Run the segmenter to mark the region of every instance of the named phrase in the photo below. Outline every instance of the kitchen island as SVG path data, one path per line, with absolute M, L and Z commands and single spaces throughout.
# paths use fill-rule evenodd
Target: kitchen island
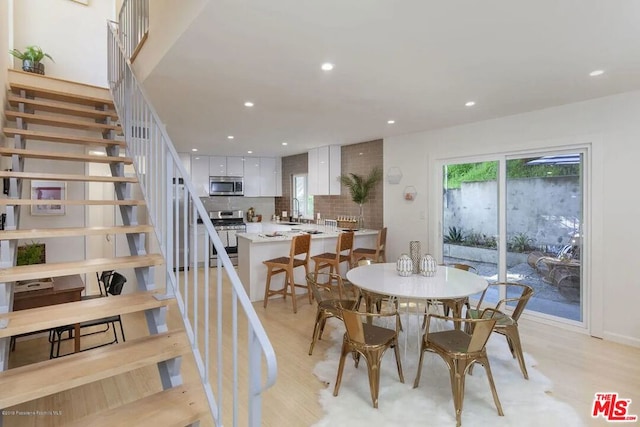
M 344 230 L 313 224 L 301 224 L 292 226 L 273 223 L 268 225 L 270 230 L 276 229 L 278 231 L 266 233 L 237 233 L 238 243 L 238 273 L 247 293 L 252 301 L 260 301 L 264 299 L 267 269 L 262 262 L 266 260 L 289 255 L 291 242 L 293 236 L 309 232 L 311 236 L 311 245 L 310 252 L 311 256 L 327 252 L 335 252 L 338 234 Z M 378 230 L 357 230 L 354 237 L 354 249 L 360 247 L 375 248 Z M 295 283 L 306 283 L 303 268 L 296 268 L 295 273 Z M 284 280 L 284 274 L 280 274 L 273 277 L 272 289 L 277 289 Z M 346 264 L 341 264 L 341 274 L 346 275 Z M 309 271 L 313 271 L 315 264 L 311 259 L 309 263 Z M 302 293 L 305 291 L 297 289 Z

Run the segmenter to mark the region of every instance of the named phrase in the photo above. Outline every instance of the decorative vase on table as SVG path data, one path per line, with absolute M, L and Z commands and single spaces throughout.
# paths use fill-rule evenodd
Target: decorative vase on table
M 437 268 L 437 264 L 435 258 L 428 254 L 426 254 L 421 258 L 419 267 L 420 273 L 424 276 L 434 276 L 436 272 Z
M 396 268 L 399 275 L 405 277 L 413 275 L 413 263 L 410 257 L 405 253 L 401 254 L 396 263 Z
M 419 269 L 421 256 L 421 246 L 420 241 L 410 241 L 410 257 L 413 263 L 413 273 L 419 273 Z
M 361 230 L 364 229 L 364 224 L 363 205 L 361 204 L 359 204 L 359 214 L 357 228 Z

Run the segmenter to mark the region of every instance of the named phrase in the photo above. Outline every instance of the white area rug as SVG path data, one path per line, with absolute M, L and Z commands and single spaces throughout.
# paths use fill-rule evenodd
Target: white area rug
M 353 358 L 347 357 L 339 395 L 334 398 L 333 394 L 344 327 L 334 319 L 329 319 L 333 328 L 330 335 L 327 327 L 323 340 L 330 340 L 335 344 L 328 350 L 326 359 L 315 366 L 314 373 L 320 380 L 329 383 L 328 387 L 320 392 L 320 402 L 327 415 L 315 427 L 348 425 L 352 427 L 389 426 L 455 426 L 455 416 L 448 370 L 443 360 L 437 354 L 425 353 L 419 387 L 413 390 L 413 384 L 417 370 L 418 352 L 417 323 L 409 325 L 409 334 L 406 344 L 401 332 L 400 340 L 402 362 L 405 384 L 399 382 L 393 351 L 389 350 L 385 353 L 382 364 L 378 410 L 373 408 L 369 388 L 366 363 L 362 357 L 358 370 L 354 367 Z M 523 378 L 516 360 L 512 359 L 505 337 L 493 334 L 486 346 L 496 387 L 505 416 L 499 416 L 495 407 L 484 368 L 480 365 L 474 366 L 473 375 L 467 375 L 462 416 L 462 426 L 572 427 L 585 425 L 573 408 L 545 393 L 552 388 L 552 383 L 535 368 L 536 361 L 525 353 L 529 380 Z

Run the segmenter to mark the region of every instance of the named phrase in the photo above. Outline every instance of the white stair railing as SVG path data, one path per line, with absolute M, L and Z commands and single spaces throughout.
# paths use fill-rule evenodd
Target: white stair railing
M 167 294 L 175 294 L 192 346 L 197 366 L 210 403 L 211 412 L 216 424 L 258 426 L 261 422 L 261 394 L 276 382 L 277 366 L 274 350 L 240 280 L 168 135 L 132 70 L 130 62 L 118 36 L 118 23 L 108 22 L 108 76 L 110 88 L 127 142 L 127 155 L 133 158 L 135 168 L 161 250 L 166 260 Z M 248 384 L 239 384 L 240 363 L 246 363 Z M 209 265 L 212 244 L 218 253 L 216 266 Z M 203 237 L 194 230 L 199 217 L 206 231 Z M 245 323 L 247 328 L 246 335 L 238 326 Z M 238 413 L 240 407 L 248 408 L 248 413 Z M 222 397 L 232 400 L 223 404 Z M 262 372 L 263 356 L 266 373 Z

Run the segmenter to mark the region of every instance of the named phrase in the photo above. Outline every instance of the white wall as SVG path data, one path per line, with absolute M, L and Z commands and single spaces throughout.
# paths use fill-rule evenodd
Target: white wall
M 12 66 L 11 61 L 11 56 L 7 53 L 10 48 L 10 42 L 12 23 L 11 7 L 12 1 L 0 1 L 0 86 L 3 90 L 0 93 L 0 105 L 5 106 L 6 92 L 4 89 L 6 85 L 7 74 L 5 70 Z M 10 158 L 1 157 L 0 160 L 0 169 L 4 170 L 10 167 Z M 0 118 L 0 126 L 4 128 L 5 120 L 3 114 Z M 4 135 L 0 134 L 0 146 L 4 146 Z M 0 197 L 4 196 L 0 193 Z M 4 212 L 3 208 L 0 212 Z
M 22 50 L 29 45 L 38 45 L 56 61 L 44 60 L 46 75 L 50 76 L 105 87 L 107 86 L 107 34 L 106 23 L 108 19 L 114 20 L 115 0 L 91 0 L 88 6 L 69 0 L 14 0 L 14 46 L 10 47 Z M 16 59 L 15 68 L 21 68 L 21 61 Z
M 420 240 L 432 253 L 437 253 L 439 227 L 437 223 L 439 200 L 443 191 L 433 184 L 440 171 L 434 167 L 438 159 L 472 156 L 489 156 L 493 153 L 533 149 L 546 149 L 573 144 L 590 143 L 592 156 L 591 197 L 587 215 L 591 228 L 590 233 L 591 265 L 585 266 L 592 288 L 593 300 L 587 301 L 593 315 L 590 326 L 591 334 L 640 347 L 640 313 L 636 308 L 640 295 L 640 280 L 634 266 L 640 233 L 637 221 L 640 216 L 640 202 L 634 189 L 640 156 L 640 91 L 624 94 L 461 126 L 384 139 L 384 160 L 385 170 L 392 166 L 400 166 L 404 175 L 400 185 L 391 185 L 385 182 L 384 219 L 389 230 L 388 245 L 388 259 L 393 260 L 402 252 L 407 252 L 409 240 Z M 415 185 L 419 194 L 414 202 L 405 202 L 400 195 L 405 185 Z M 424 220 L 420 216 L 422 212 L 426 213 Z
M 134 61 L 133 67 L 139 81 L 143 82 L 175 42 L 179 38 L 210 0 L 192 0 L 188 1 L 162 0 L 152 0 L 149 6 L 149 35 L 147 40 Z

